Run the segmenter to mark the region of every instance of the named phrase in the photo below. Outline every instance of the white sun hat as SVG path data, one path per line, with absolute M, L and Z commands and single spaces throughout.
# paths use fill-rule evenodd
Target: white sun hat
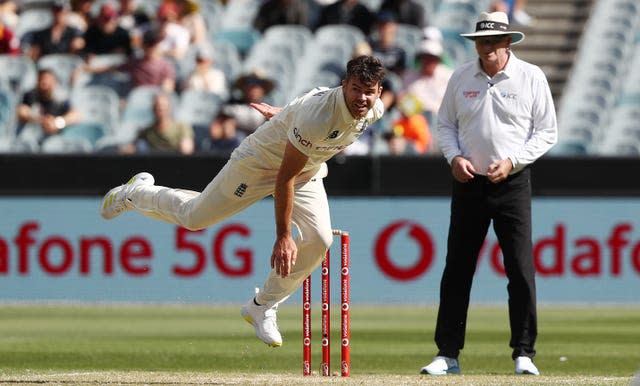
M 474 40 L 479 37 L 503 35 L 511 35 L 512 39 L 511 44 L 516 44 L 522 41 L 525 37 L 524 32 L 509 30 L 509 22 L 507 14 L 503 12 L 494 12 L 490 13 L 486 12 L 482 12 L 476 25 L 475 33 L 459 34 L 461 36 L 471 40 Z

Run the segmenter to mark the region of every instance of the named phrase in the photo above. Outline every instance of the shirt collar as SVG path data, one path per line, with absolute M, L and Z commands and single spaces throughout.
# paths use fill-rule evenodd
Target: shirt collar
M 512 73 L 513 74 L 517 65 L 516 63 L 518 60 L 513 52 L 509 50 L 509 59 L 507 63 L 503 69 L 497 73 L 494 77 L 498 77 L 507 79 L 512 77 Z M 485 77 L 489 75 L 487 75 L 482 68 L 480 64 L 480 59 L 478 58 L 475 62 L 475 76 L 481 76 Z

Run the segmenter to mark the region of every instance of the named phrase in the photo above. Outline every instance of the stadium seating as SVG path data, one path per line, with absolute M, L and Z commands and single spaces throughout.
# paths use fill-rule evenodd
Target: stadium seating
M 72 85 L 72 78 L 75 71 L 79 68 L 85 65 L 84 59 L 77 55 L 73 54 L 49 54 L 40 58 L 37 63 L 38 69 L 49 69 L 53 71 L 58 79 L 60 85 L 70 92 Z
M 633 135 L 629 135 L 631 124 L 625 117 L 623 104 L 633 104 L 640 105 L 640 98 L 634 102 L 632 87 L 639 87 L 640 76 L 633 77 L 640 63 L 640 51 L 637 47 L 637 38 L 640 33 L 640 16 L 637 3 L 632 0 L 614 0 L 609 2 L 600 0 L 596 2 L 593 13 L 598 15 L 597 20 L 593 19 L 587 23 L 575 61 L 573 69 L 559 105 L 558 120 L 561 131 L 559 141 L 560 149 L 573 149 L 565 143 L 581 143 L 590 154 L 616 155 L 625 154 L 635 154 L 638 148 L 635 144 L 640 140 Z
M 154 120 L 153 111 L 153 100 L 155 96 L 163 90 L 159 87 L 153 86 L 140 86 L 131 90 L 127 97 L 125 106 L 121 116 L 120 122 L 114 133 L 117 137 L 132 139 L 137 133 L 141 129 L 151 124 Z M 171 94 L 172 100 L 173 113 L 175 114 L 179 103 L 179 99 L 177 95 Z
M 71 104 L 80 114 L 82 122 L 102 125 L 105 131 L 109 133 L 115 130 L 120 120 L 120 99 L 115 91 L 109 87 L 97 85 L 89 85 L 87 86 L 74 88 L 71 95 Z
M 40 7 L 36 8 L 28 8 L 23 10 L 20 14 L 17 27 L 15 32 L 18 37 L 23 43 L 28 44 L 29 36 L 34 32 L 48 27 L 53 24 L 53 16 L 49 8 L 43 8 Z
M 74 142 L 88 142 L 91 146 L 91 151 L 99 139 L 103 137 L 108 133 L 108 129 L 102 124 L 98 122 L 81 122 L 69 126 L 65 128 L 60 132 L 59 136 L 67 138 L 79 138 L 82 140 Z
M 16 95 L 10 90 L 4 88 L 0 88 L 0 136 L 5 137 L 13 137 L 15 128 L 14 124 L 15 124 L 16 99 Z
M 56 135 L 46 138 L 42 143 L 40 149 L 41 153 L 53 153 L 57 154 L 74 153 L 89 153 L 93 151 L 93 147 L 87 139 L 80 137 L 75 137 L 71 136 L 67 137 L 60 135 Z
M 423 37 L 423 33 L 422 29 L 414 25 L 398 23 L 396 33 L 396 40 L 399 46 L 405 50 L 407 67 L 412 68 L 415 62 L 415 58 L 417 49 L 418 48 Z
M 35 87 L 37 80 L 37 72 L 36 65 L 31 58 L 24 55 L 19 56 L 15 56 L 7 54 L 0 54 L 0 82 L 4 85 L 9 86 L 11 90 L 19 96 Z
M 229 88 L 231 88 L 232 84 L 239 76 L 242 70 L 242 60 L 239 52 L 236 46 L 225 41 L 213 41 L 212 45 L 214 52 L 214 67 L 224 71 Z

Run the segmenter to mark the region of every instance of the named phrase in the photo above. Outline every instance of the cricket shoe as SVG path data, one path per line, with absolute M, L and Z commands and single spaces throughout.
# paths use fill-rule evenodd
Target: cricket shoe
M 436 356 L 430 364 L 421 368 L 420 374 L 437 375 L 460 374 L 460 369 L 459 364 L 457 359 L 441 356 Z
M 143 185 L 153 185 L 155 181 L 152 175 L 146 172 L 142 172 L 135 175 L 126 183 L 110 190 L 103 198 L 100 209 L 100 214 L 104 219 L 109 220 L 114 218 L 124 212 L 131 210 L 130 200 L 128 200 L 127 196 L 135 187 Z
M 539 371 L 530 358 L 525 356 L 520 356 L 515 359 L 515 374 L 534 375 L 539 375 Z
M 258 338 L 271 347 L 280 347 L 282 344 L 282 338 L 277 326 L 276 320 L 277 304 L 270 307 L 266 305 L 257 305 L 252 298 L 241 310 L 241 316 L 254 327 Z

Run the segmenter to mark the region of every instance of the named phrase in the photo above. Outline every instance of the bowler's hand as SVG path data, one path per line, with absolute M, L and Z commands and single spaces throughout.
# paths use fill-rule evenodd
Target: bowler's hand
M 271 268 L 275 269 L 276 273 L 283 278 L 288 277 L 294 264 L 295 264 L 297 257 L 297 247 L 292 237 L 290 236 L 284 236 L 282 237 L 278 237 L 274 245 L 271 258 Z
M 452 161 L 451 166 L 453 176 L 458 182 L 465 183 L 474 178 L 475 169 L 470 161 L 465 158 L 461 156 L 456 156 Z
M 487 177 L 491 183 L 497 183 L 503 181 L 507 178 L 513 167 L 512 163 L 510 159 L 505 159 L 493 163 L 488 167 L 487 172 Z
M 263 102 L 259 103 L 251 102 L 250 106 L 259 112 L 268 120 L 281 111 L 283 109 L 279 107 L 275 107 Z

